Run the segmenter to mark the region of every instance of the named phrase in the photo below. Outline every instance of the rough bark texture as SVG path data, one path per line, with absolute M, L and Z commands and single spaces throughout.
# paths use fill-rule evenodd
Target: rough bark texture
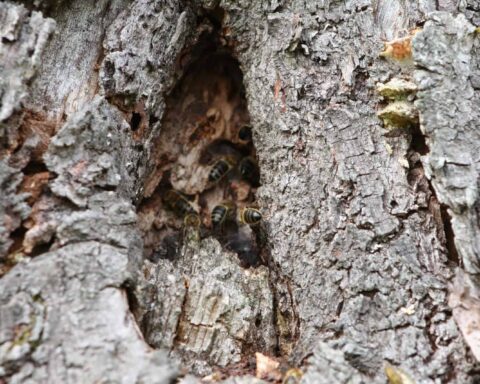
M 385 383 L 385 363 L 398 367 L 417 383 L 475 383 L 475 362 L 480 356 L 478 314 L 480 310 L 478 190 L 478 128 L 480 100 L 479 7 L 476 1 L 252 1 L 91 0 L 0 2 L 0 179 L 0 381 L 19 382 L 168 382 L 197 383 L 198 377 L 213 373 L 226 383 L 256 383 L 253 358 L 258 351 L 280 360 L 280 377 L 290 367 L 300 367 L 304 373 L 301 383 Z M 209 165 L 202 163 L 202 151 L 214 138 L 235 142 L 240 125 L 249 121 L 254 129 L 249 155 L 258 158 L 262 186 L 246 186 L 234 180 L 237 204 L 256 204 L 265 216 L 261 227 L 238 226 L 224 236 L 210 229 L 209 212 L 222 193 L 204 183 Z M 166 183 L 189 195 L 201 218 L 201 228 L 191 227 L 167 209 L 164 197 Z M 221 73 L 204 56 L 222 57 L 228 70 Z M 380 58 L 383 42 L 405 36 L 400 42 Z M 194 114 L 193 102 L 201 99 L 203 120 Z M 205 121 L 196 144 L 187 141 Z

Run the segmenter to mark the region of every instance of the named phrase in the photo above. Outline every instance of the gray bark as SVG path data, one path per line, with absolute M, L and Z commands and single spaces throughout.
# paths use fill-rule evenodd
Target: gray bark
M 476 1 L 242 1 L 108 0 L 75 2 L 59 1 L 0 2 L 0 178 L 0 382 L 16 383 L 115 382 L 129 383 L 196 382 L 210 373 L 227 383 L 255 383 L 255 352 L 260 352 L 281 362 L 274 379 L 280 380 L 289 367 L 302 369 L 302 383 L 386 383 L 386 363 L 418 383 L 475 383 L 480 347 L 478 329 L 480 308 L 478 190 L 478 137 L 480 73 L 479 42 L 480 7 Z M 235 181 L 237 205 L 256 204 L 265 217 L 260 227 L 241 226 L 223 236 L 209 229 L 209 210 L 222 198 L 219 185 L 209 189 L 204 147 L 216 137 L 236 142 L 239 125 L 252 124 L 254 148 L 248 154 L 258 157 L 261 187 Z M 190 203 L 200 212 L 203 226 L 196 231 L 167 208 L 162 193 L 167 178 L 175 189 L 196 197 Z M 414 27 L 422 29 L 412 38 L 412 55 L 398 60 L 389 53 L 379 57 L 384 42 L 407 36 Z M 245 189 L 254 199 L 238 197 Z

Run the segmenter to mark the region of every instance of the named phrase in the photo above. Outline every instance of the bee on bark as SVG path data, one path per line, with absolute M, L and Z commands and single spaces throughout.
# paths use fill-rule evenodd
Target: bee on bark
M 235 210 L 236 208 L 233 202 L 229 201 L 226 201 L 214 207 L 211 213 L 211 220 L 213 228 L 218 228 L 222 226 L 226 220 L 230 220 L 234 218 Z
M 258 165 L 256 161 L 251 157 L 244 157 L 240 162 L 238 167 L 240 174 L 243 179 L 248 181 L 254 187 L 259 187 L 259 178 L 260 178 Z
M 216 161 L 213 165 L 210 171 L 208 178 L 209 182 L 218 183 L 226 174 L 232 170 L 235 165 L 235 163 L 233 159 L 229 157 L 225 157 Z
M 240 210 L 240 222 L 244 224 L 253 225 L 259 224 L 261 221 L 263 216 L 262 216 L 261 212 L 257 209 L 249 207 L 245 207 Z
M 199 216 L 191 204 L 187 199 L 187 198 L 180 193 L 174 190 L 168 190 L 163 197 L 165 204 L 173 211 L 178 215 L 185 218 L 189 215 L 195 216 L 193 215 Z
M 238 133 L 238 137 L 241 141 L 248 142 L 252 141 L 252 130 L 251 126 L 247 125 L 245 125 L 240 128 Z

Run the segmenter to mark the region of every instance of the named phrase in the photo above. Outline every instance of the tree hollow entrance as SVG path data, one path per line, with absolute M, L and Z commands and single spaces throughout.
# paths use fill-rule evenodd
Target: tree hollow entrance
M 213 34 L 206 34 L 192 51 L 192 62 L 187 68 L 183 77 L 168 98 L 160 134 L 156 140 L 151 158 L 151 171 L 145 185 L 144 199 L 139 210 L 140 223 L 144 236 L 145 256 L 152 261 L 164 258 L 173 260 L 181 246 L 186 227 L 195 227 L 200 238 L 215 236 L 226 249 L 236 252 L 243 267 L 255 267 L 264 263 L 259 253 L 265 237 L 261 224 L 249 225 L 244 221 L 255 221 L 261 211 L 255 202 L 255 192 L 260 183 L 260 177 L 243 84 L 243 77 L 237 62 Z

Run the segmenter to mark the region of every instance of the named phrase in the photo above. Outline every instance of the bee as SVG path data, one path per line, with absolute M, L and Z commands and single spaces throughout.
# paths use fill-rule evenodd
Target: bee
M 185 215 L 184 220 L 184 225 L 187 227 L 199 228 L 201 224 L 201 220 L 199 215 L 195 212 L 196 213 L 189 213 Z
M 188 242 L 192 241 L 197 243 L 200 239 L 200 231 L 201 221 L 200 216 L 196 213 L 188 213 L 184 218 L 184 227 L 183 238 Z
M 262 219 L 262 215 L 261 212 L 257 209 L 249 207 L 245 207 L 240 210 L 240 222 L 244 224 L 253 225 L 259 224 Z
M 233 202 L 229 201 L 226 201 L 214 207 L 211 213 L 211 218 L 212 226 L 217 228 L 222 226 L 224 222 L 228 219 L 233 219 L 235 212 L 235 206 Z
M 190 203 L 185 196 L 178 192 L 174 190 L 170 190 L 166 192 L 163 198 L 164 201 L 167 206 L 178 215 L 186 218 L 190 215 L 194 216 L 198 216 L 198 214 Z
M 240 174 L 243 179 L 248 181 L 255 187 L 259 185 L 259 171 L 258 166 L 255 160 L 251 157 L 245 157 L 240 161 L 239 166 L 239 170 Z
M 251 126 L 247 125 L 244 125 L 239 129 L 238 136 L 239 139 L 246 142 L 250 142 L 252 139 L 252 130 Z
M 227 157 L 220 159 L 214 163 L 212 167 L 208 176 L 208 180 L 213 183 L 217 183 L 235 166 L 234 162 L 231 158 Z

